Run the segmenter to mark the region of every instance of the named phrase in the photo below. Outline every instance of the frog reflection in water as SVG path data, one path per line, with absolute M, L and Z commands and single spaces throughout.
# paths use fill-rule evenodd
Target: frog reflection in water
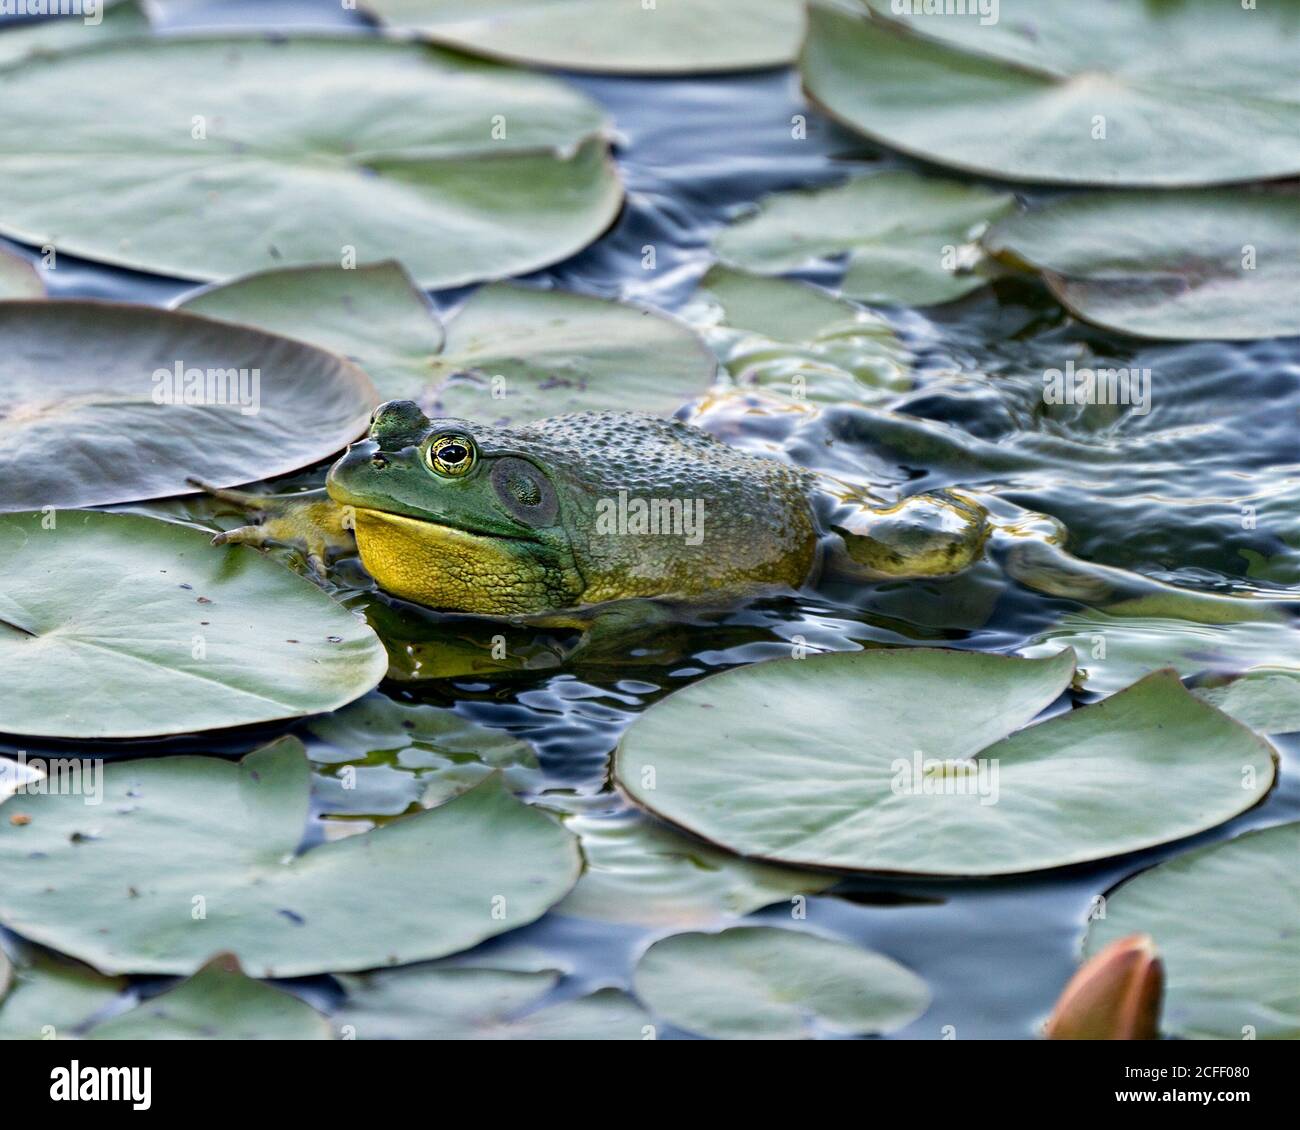
M 395 596 L 436 609 L 496 617 L 527 617 L 639 597 L 709 601 L 802 588 L 826 572 L 865 579 L 952 576 L 981 558 L 992 535 L 1020 542 L 1007 567 L 1020 580 L 1042 591 L 1089 600 L 1177 590 L 1116 570 L 1085 564 L 1060 550 L 1061 527 L 1036 514 L 998 523 L 975 497 L 955 490 L 930 491 L 878 510 L 844 503 L 816 474 L 766 457 L 738 451 L 690 424 L 637 413 L 579 412 L 508 429 L 426 416 L 413 401 L 391 401 L 376 410 L 368 437 L 352 445 L 330 470 L 326 490 L 278 497 L 206 488 L 219 497 L 262 514 L 262 522 L 217 535 L 216 543 L 292 543 L 306 548 L 312 567 L 323 573 L 328 556 L 354 549 L 378 585 Z

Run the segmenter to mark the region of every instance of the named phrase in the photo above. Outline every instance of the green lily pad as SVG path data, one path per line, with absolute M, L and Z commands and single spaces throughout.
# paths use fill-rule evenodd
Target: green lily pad
M 891 1032 L 916 1020 L 929 1007 L 930 993 L 923 980 L 886 956 L 817 935 L 770 927 L 737 927 L 717 933 L 675 934 L 652 945 L 641 958 L 633 978 L 637 994 L 657 1016 L 683 1029 L 717 1039 L 802 1039 L 827 1034 L 874 1034 Z
M 6 580 L 0 596 L 0 681 L 8 690 L 0 707 L 0 732 L 72 739 L 158 736 L 273 721 L 334 710 L 374 688 L 388 667 L 384 648 L 372 630 L 307 580 L 245 547 L 213 547 L 206 532 L 136 515 L 67 511 L 0 515 L 0 568 Z
M 252 326 L 287 337 L 299 339 L 350 358 L 372 378 L 380 400 L 417 399 L 428 388 L 434 359 L 443 347 L 444 331 L 428 300 L 398 263 L 388 262 L 346 270 L 340 267 L 307 267 L 264 272 L 202 291 L 183 300 L 178 308 L 208 317 Z
M 885 399 L 889 394 L 910 388 L 909 354 L 887 322 L 867 310 L 802 283 L 715 267 L 706 274 L 687 317 L 702 326 L 701 332 L 739 386 L 756 386 L 797 399 L 823 403 Z
M 714 240 L 714 250 L 725 264 L 763 274 L 795 271 L 825 257 L 848 256 L 841 292 L 847 297 L 872 304 L 937 305 L 963 296 L 988 282 L 977 270 L 982 255 L 975 241 L 989 222 L 1012 210 L 1015 200 L 1008 194 L 902 171 L 889 171 L 859 176 L 832 188 L 772 194 L 757 211 L 722 230 Z
M 834 877 L 749 862 L 686 838 L 631 810 L 608 816 L 576 815 L 566 820 L 566 828 L 579 835 L 587 867 L 574 890 L 555 909 L 555 913 L 590 920 L 663 927 L 687 928 L 707 925 L 730 916 L 742 916 L 767 905 L 823 890 L 837 881 Z
M 0 250 L 0 300 L 31 298 L 42 298 L 45 294 L 44 284 L 37 269 L 27 260 Z
M 310 723 L 311 733 L 326 745 L 313 747 L 312 760 L 331 766 L 331 789 L 321 800 L 325 812 L 383 813 L 404 811 L 415 802 L 429 808 L 455 798 L 497 771 L 510 789 L 521 791 L 537 786 L 539 775 L 536 757 L 528 744 L 504 732 L 482 726 L 449 709 L 400 703 L 376 693 Z M 354 772 L 350 789 L 343 773 L 350 766 Z
M 1265 734 L 1280 734 L 1300 731 L 1300 669 L 1293 667 L 1261 667 L 1250 668 L 1238 676 L 1217 679 L 1194 688 L 1196 694 L 1219 709 L 1254 729 Z
M 112 264 L 186 278 L 224 279 L 271 267 L 401 259 L 421 285 L 432 289 L 523 273 L 569 257 L 608 228 L 621 206 L 622 189 L 607 151 L 604 115 L 595 104 L 555 79 L 518 72 L 413 44 L 358 37 L 200 37 L 126 41 L 21 63 L 0 70 L 0 91 L 9 124 L 5 153 L 0 156 L 0 230 L 14 238 Z M 90 116 L 68 90 L 96 90 L 96 113 Z
M 388 26 L 419 33 L 439 43 L 494 58 L 575 71 L 646 74 L 683 74 L 731 71 L 786 65 L 794 61 L 803 29 L 802 8 L 798 0 L 665 0 L 658 4 L 637 1 L 615 4 L 602 0 L 426 0 L 363 0 L 363 6 Z
M 1292 141 L 1300 130 L 1300 97 L 1293 80 L 1300 30 L 1291 4 L 1260 4 L 1257 10 L 1210 0 L 1184 0 L 1176 4 L 1078 4 L 1071 0 L 1001 0 L 995 22 L 987 23 L 977 15 L 894 15 L 894 0 L 813 0 L 800 64 L 806 92 L 837 119 L 874 140 L 938 164 L 1010 180 L 1067 184 L 1185 186 L 1242 182 L 1300 174 L 1300 154 Z
M 305 832 L 311 773 L 300 742 L 283 739 L 235 763 L 210 757 L 179 756 L 110 763 L 104 768 L 104 804 L 92 807 L 75 795 L 44 795 L 24 799 L 31 822 L 21 828 L 0 822 L 0 922 L 23 936 L 79 958 L 106 972 L 189 973 L 215 950 L 231 951 L 260 978 L 362 969 L 445 956 L 535 920 L 574 886 L 581 864 L 576 840 L 551 817 L 514 799 L 496 777 L 447 804 L 390 822 L 375 831 L 296 852 Z
M 38 1040 L 70 1037 L 126 989 L 126 980 L 119 978 L 108 978 L 81 964 L 19 944 L 13 962 L 0 950 L 0 1040 Z
M 89 23 L 80 15 L 11 24 L 0 30 L 0 68 L 33 56 L 97 45 L 113 39 L 147 36 L 152 30 L 149 18 L 137 0 L 101 0 L 102 17 L 99 23 Z M 48 3 L 48 7 L 57 9 L 57 3 Z
M 581 998 L 548 1005 L 542 1003 L 560 981 L 558 972 L 414 966 L 343 979 L 349 996 L 333 1018 L 336 1028 L 345 1038 L 372 1039 L 501 1040 L 639 1040 L 654 1037 L 653 1025 L 643 1010 L 625 994 L 611 988 Z
M 1249 730 L 1185 691 L 1172 671 L 1158 672 L 1117 695 L 1007 736 L 1053 701 L 1070 682 L 1075 660 L 1069 651 L 1039 661 L 918 648 L 838 654 L 755 664 L 702 680 L 654 705 L 633 723 L 616 752 L 615 776 L 638 805 L 738 855 L 826 869 L 946 876 L 984 876 L 1041 870 L 1120 855 L 1206 830 L 1253 806 L 1268 790 L 1274 777 L 1274 751 Z
M 145 1001 L 132 1010 L 91 1027 L 88 1037 L 99 1040 L 320 1040 L 332 1038 L 330 1027 L 324 1016 L 292 994 L 246 976 L 233 955 L 218 955 L 185 981 Z
M 710 352 L 688 327 L 674 319 L 634 306 L 569 293 L 498 284 L 480 288 L 448 323 L 445 352 L 430 366 L 438 388 L 429 396 L 433 410 L 445 416 L 515 424 L 568 412 L 611 408 L 670 416 L 684 403 L 706 391 L 717 368 Z
M 1091 956 L 1116 938 L 1139 932 L 1152 935 L 1166 969 L 1163 1028 L 1169 1036 L 1206 1039 L 1300 1039 L 1300 948 L 1295 943 L 1300 930 L 1300 823 L 1290 823 L 1251 832 L 1231 840 L 1180 855 L 1127 881 L 1106 897 L 1106 915 L 1090 922 L 1084 953 Z
M 1173 193 L 1139 192 L 1079 195 L 1003 220 L 984 236 L 985 247 L 1005 260 L 1032 266 L 1064 306 L 1081 318 L 1107 328 L 1144 337 L 1167 339 L 1249 339 L 1300 334 L 1300 196 L 1290 193 L 1204 190 Z
M 0 302 L 0 350 L 7 360 L 0 382 L 0 413 L 7 437 L 0 454 L 0 510 L 103 505 L 194 492 L 189 475 L 227 486 L 285 474 L 329 457 L 365 431 L 377 395 L 364 373 L 343 359 L 304 344 L 190 315 L 141 307 L 82 301 L 34 302 Z

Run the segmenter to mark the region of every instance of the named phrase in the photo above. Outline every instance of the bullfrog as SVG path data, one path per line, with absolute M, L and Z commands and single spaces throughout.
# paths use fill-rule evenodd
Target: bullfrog
M 374 412 L 368 433 L 331 466 L 324 490 L 290 495 L 260 495 L 196 485 L 261 517 L 261 521 L 215 535 L 215 543 L 290 543 L 304 547 L 313 570 L 323 573 L 333 555 L 355 552 L 379 587 L 396 597 L 435 609 L 493 617 L 525 617 L 628 600 L 659 599 L 710 601 L 804 588 L 828 571 L 865 580 L 953 576 L 981 558 L 992 536 L 1009 545 L 1008 571 L 1040 591 L 1094 602 L 1180 590 L 1073 558 L 1063 550 L 1064 530 L 1055 520 L 1022 511 L 998 518 L 976 495 L 950 488 L 917 494 L 892 505 L 874 508 L 855 503 L 813 472 L 768 456 L 739 451 L 690 423 L 632 412 L 581 412 L 507 428 L 451 418 L 430 418 L 411 400 L 385 402 Z

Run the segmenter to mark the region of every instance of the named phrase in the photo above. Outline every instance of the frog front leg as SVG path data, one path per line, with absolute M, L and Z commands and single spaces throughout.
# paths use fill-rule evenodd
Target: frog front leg
M 325 576 L 330 557 L 356 553 L 351 509 L 332 500 L 324 488 L 286 495 L 260 494 L 214 487 L 192 477 L 189 482 L 211 496 L 258 517 L 259 521 L 216 534 L 213 539 L 213 545 L 242 544 L 260 548 L 273 543 L 300 549 L 305 555 L 310 569 L 319 576 Z

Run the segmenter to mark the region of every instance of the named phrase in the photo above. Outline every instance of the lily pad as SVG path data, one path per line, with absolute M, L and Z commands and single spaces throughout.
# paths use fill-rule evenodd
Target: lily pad
M 309 809 L 310 770 L 300 742 L 283 739 L 235 763 L 211 757 L 180 756 L 110 763 L 104 769 L 104 804 L 92 808 L 73 795 L 44 795 L 24 801 L 32 821 L 22 828 L 0 823 L 0 922 L 23 936 L 80 958 L 104 972 L 190 973 L 216 949 L 237 953 L 248 970 L 263 978 L 371 968 L 444 956 L 535 920 L 572 888 L 581 866 L 576 839 L 549 816 L 514 799 L 495 777 L 448 804 L 395 820 L 372 832 L 298 851 Z
M 1300 732 L 1300 669 L 1293 667 L 1256 667 L 1230 678 L 1220 679 L 1196 688 L 1195 693 L 1221 710 L 1259 732 L 1270 734 Z
M 1163 1025 L 1166 1034 L 1183 1038 L 1222 1039 L 1300 1039 L 1300 948 L 1295 943 L 1300 930 L 1300 823 L 1290 823 L 1251 832 L 1226 842 L 1184 854 L 1129 879 L 1106 898 L 1106 916 L 1091 922 L 1084 949 L 1089 956 L 1117 938 L 1140 931 L 1152 935 L 1165 966 L 1166 983 Z
M 799 282 L 713 267 L 706 275 L 687 317 L 702 325 L 702 334 L 740 387 L 756 386 L 798 399 L 824 403 L 885 399 L 889 394 L 910 388 L 909 354 L 886 321 L 861 307 Z
M 265 268 L 400 258 L 425 288 L 446 287 L 526 272 L 574 255 L 608 228 L 621 206 L 622 191 L 603 137 L 605 118 L 596 104 L 554 79 L 514 71 L 413 44 L 358 37 L 264 37 L 198 36 L 125 41 L 0 68 L 0 91 L 9 124 L 5 154 L 0 155 L 0 232 L 106 263 L 185 278 L 224 279 Z M 96 90 L 96 113 L 90 116 L 68 90 Z
M 1300 196 L 1293 193 L 1207 190 L 1172 193 L 1136 192 L 1079 195 L 1003 220 L 984 237 L 985 246 L 1002 259 L 1031 266 L 1065 307 L 1083 319 L 1120 332 L 1158 339 L 1249 339 L 1300 334 Z
M 103 15 L 98 23 L 89 23 L 80 15 L 0 25 L 0 67 L 13 64 L 29 57 L 100 44 L 112 39 L 146 36 L 152 32 L 151 23 L 141 4 L 134 0 L 99 0 Z M 57 3 L 50 2 L 46 6 L 57 10 Z
M 382 680 L 387 664 L 384 648 L 372 630 L 310 582 L 246 547 L 212 547 L 207 533 L 173 523 L 127 514 L 66 511 L 0 515 L 0 567 L 6 580 L 0 598 L 0 680 L 7 692 L 0 706 L 0 732 L 72 739 L 158 736 L 273 721 L 333 710 L 361 696 Z
M 45 294 L 44 284 L 37 269 L 27 260 L 0 249 L 0 299 L 42 298 Z
M 442 415 L 515 424 L 568 412 L 612 408 L 669 415 L 708 388 L 717 367 L 711 354 L 690 329 L 673 318 L 634 306 L 569 293 L 498 284 L 480 288 L 448 323 L 445 352 L 430 366 L 438 386 L 430 397 L 433 408 Z
M 880 1034 L 893 1031 L 915 1021 L 929 1006 L 930 994 L 924 981 L 886 956 L 835 940 L 793 930 L 767 927 L 737 927 L 717 933 L 676 934 L 653 944 L 640 960 L 633 978 L 637 994 L 657 1016 L 683 1029 L 717 1039 L 802 1039 L 824 1035 Z
M 93 1026 L 88 1033 L 90 1039 L 107 1040 L 320 1040 L 332 1038 L 330 1027 L 324 1016 L 294 995 L 246 976 L 233 954 L 214 957 L 191 977 L 144 1002 L 132 1010 Z
M 426 0 L 363 0 L 363 6 L 388 26 L 419 33 L 439 43 L 494 58 L 577 71 L 644 74 L 685 74 L 728 71 L 789 65 L 797 53 L 803 25 L 800 0 L 662 0 L 648 5 L 637 0 L 618 4 L 603 0 Z
M 806 92 L 844 124 L 885 145 L 939 164 L 1005 179 L 1043 183 L 1174 187 L 1245 182 L 1300 174 L 1300 153 L 1292 141 L 1300 130 L 1300 94 L 1295 87 L 1293 62 L 1300 50 L 1300 27 L 1289 4 L 1244 7 L 1210 0 L 1184 0 L 1177 4 L 1079 4 L 1071 0 L 1002 0 L 992 23 L 973 11 L 967 15 L 894 15 L 894 0 L 813 0 L 800 64 Z
M 125 990 L 127 982 L 120 978 L 108 978 L 80 964 L 20 943 L 12 962 L 0 950 L 0 1040 L 39 1040 L 70 1037 Z
M 310 343 L 350 358 L 370 376 L 381 400 L 419 398 L 429 385 L 434 358 L 443 348 L 444 330 L 426 295 L 419 290 L 399 263 L 388 262 L 346 270 L 340 267 L 307 267 L 264 272 L 199 292 L 183 300 L 178 308 L 212 318 L 239 323 Z
M 514 792 L 537 786 L 539 775 L 536 758 L 528 744 L 500 730 L 489 729 L 449 709 L 399 703 L 381 694 L 372 694 L 342 710 L 312 721 L 311 733 L 325 744 L 312 747 L 312 761 L 330 765 L 330 788 L 320 800 L 325 811 L 376 814 L 405 811 L 414 802 L 431 808 L 467 791 L 497 771 Z M 353 785 L 349 790 L 341 773 L 350 766 L 354 772 Z
M 795 271 L 829 257 L 846 256 L 842 292 L 846 297 L 876 304 L 931 305 L 957 299 L 987 283 L 987 277 L 977 271 L 982 255 L 975 241 L 989 223 L 1014 208 L 1014 197 L 985 188 L 920 176 L 903 170 L 861 175 L 833 188 L 778 193 L 767 198 L 757 212 L 720 231 L 714 242 L 715 253 L 728 265 L 765 274 Z
M 550 1004 L 543 1003 L 561 979 L 558 972 L 415 966 L 343 979 L 349 996 L 333 1018 L 337 1030 L 350 1039 L 495 1040 L 639 1040 L 654 1037 L 650 1018 L 631 998 L 616 989 L 605 989 L 579 999 Z
M 574 891 L 555 908 L 555 913 L 590 920 L 663 927 L 689 928 L 711 924 L 729 916 L 742 916 L 767 905 L 823 890 L 837 881 L 835 877 L 753 863 L 685 838 L 632 810 L 610 815 L 576 815 L 566 820 L 566 827 L 579 836 L 587 866 Z
M 0 412 L 7 438 L 0 453 L 0 510 L 103 505 L 194 492 L 189 475 L 227 486 L 285 474 L 329 457 L 365 431 L 377 395 L 363 372 L 337 356 L 298 342 L 189 315 L 141 307 L 82 301 L 0 303 L 0 350 L 7 360 L 0 382 Z
M 1185 690 L 1172 671 L 1157 672 L 1117 695 L 1007 736 L 1052 702 L 1070 682 L 1075 663 L 1069 651 L 1039 661 L 916 647 L 757 663 L 702 680 L 654 705 L 634 722 L 616 752 L 615 777 L 639 805 L 737 854 L 810 867 L 939 876 L 985 876 L 1033 871 L 1106 858 L 1188 836 L 1223 822 L 1261 800 L 1274 779 L 1274 753 L 1265 741 Z

